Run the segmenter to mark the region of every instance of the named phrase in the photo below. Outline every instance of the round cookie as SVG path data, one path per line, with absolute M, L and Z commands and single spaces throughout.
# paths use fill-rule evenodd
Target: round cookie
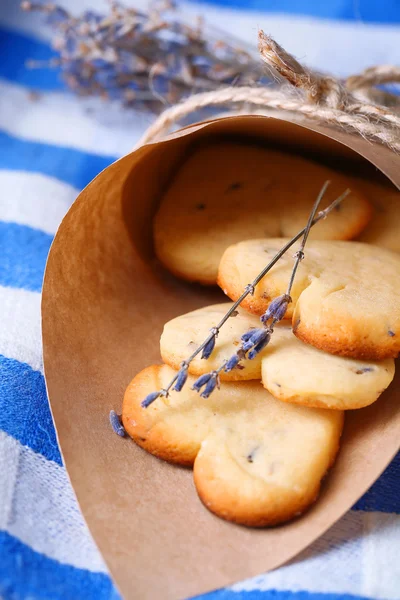
M 286 521 L 303 512 L 317 497 L 322 479 L 333 462 L 337 453 L 343 424 L 343 412 L 308 408 L 280 402 L 274 398 L 257 382 L 222 382 L 220 390 L 216 390 L 207 401 L 190 389 L 196 377 L 191 376 L 182 392 L 172 394 L 168 400 L 159 399 L 147 409 L 141 408 L 141 401 L 150 392 L 164 386 L 173 376 L 174 370 L 165 365 L 155 365 L 138 374 L 127 388 L 124 399 L 122 416 L 125 429 L 138 444 L 158 457 L 183 465 L 194 465 L 194 478 L 197 490 L 204 504 L 218 516 L 244 525 L 257 526 L 272 525 Z
M 220 258 L 227 247 L 242 240 L 260 237 L 293 236 L 305 225 L 312 205 L 325 181 L 330 179 L 331 183 L 321 204 L 322 210 L 349 187 L 354 190 L 337 210 L 332 212 L 326 221 L 320 222 L 310 233 L 312 239 L 348 239 L 358 236 L 368 223 L 371 215 L 371 207 L 363 194 L 359 192 L 348 177 L 304 158 L 254 145 L 242 144 L 235 142 L 219 142 L 198 149 L 192 153 L 176 174 L 162 200 L 154 221 L 154 240 L 156 253 L 160 261 L 173 273 L 181 278 L 206 284 L 215 284 Z
M 310 241 L 307 245 L 305 258 L 299 268 L 291 294 L 293 301 L 289 307 L 285 318 L 293 318 L 293 331 L 299 339 L 329 353 L 365 360 L 379 360 L 397 356 L 400 350 L 400 256 L 388 250 L 356 242 L 334 241 Z M 233 300 L 237 299 L 245 287 L 271 259 L 287 240 L 282 238 L 281 239 L 251 240 L 234 245 L 227 249 L 221 261 L 218 282 L 227 295 Z M 293 266 L 293 255 L 288 251 L 256 287 L 254 295 L 246 298 L 242 306 L 251 312 L 260 315 L 265 311 L 272 299 L 285 292 Z
M 166 364 L 178 370 L 182 361 L 188 358 L 193 352 L 207 337 L 211 328 L 218 324 L 229 309 L 232 303 L 223 303 L 217 305 L 207 306 L 180 316 L 166 323 L 161 337 L 160 344 L 161 357 Z M 260 327 L 260 322 L 258 318 L 239 308 L 235 317 L 230 317 L 221 329 L 216 341 L 215 347 L 210 357 L 206 360 L 200 359 L 201 353 L 189 364 L 189 373 L 196 375 L 200 375 L 217 368 L 234 354 L 241 343 L 241 336 L 250 329 Z M 220 372 L 221 380 L 229 381 L 242 380 L 261 379 L 261 360 L 263 351 L 255 359 L 241 361 L 242 369 L 234 369 L 228 373 Z
M 274 397 L 284 401 L 314 407 L 344 410 L 363 408 L 376 401 L 393 379 L 395 371 L 395 364 L 392 358 L 381 361 L 369 362 L 332 355 L 324 352 L 302 342 L 293 335 L 291 327 L 287 325 L 277 325 L 269 345 L 264 352 L 262 362 L 262 384 Z
M 374 217 L 359 237 L 359 241 L 365 242 L 389 249 L 396 252 L 400 252 L 400 192 L 392 187 L 377 184 L 369 181 L 366 181 L 361 184 L 366 195 L 375 209 Z

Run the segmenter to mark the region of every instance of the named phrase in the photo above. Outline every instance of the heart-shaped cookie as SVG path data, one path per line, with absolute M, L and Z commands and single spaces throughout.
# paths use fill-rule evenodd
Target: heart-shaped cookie
M 287 325 L 277 325 L 270 343 L 264 351 L 262 359 L 262 383 L 271 394 L 281 400 L 306 406 L 344 410 L 357 409 L 367 406 L 375 402 L 391 383 L 395 373 L 395 360 L 391 358 L 380 361 L 363 361 L 329 354 L 302 342 L 294 336 L 291 328 Z
M 377 400 L 393 379 L 395 370 L 394 360 L 390 358 L 382 361 L 363 361 L 328 354 L 302 342 L 293 335 L 291 326 L 287 320 L 275 326 L 274 332 L 269 343 L 253 360 L 243 359 L 240 363 L 240 367 L 226 373 L 223 369 L 220 374 L 221 380 L 230 381 L 261 379 L 266 389 L 278 399 L 313 407 L 338 409 L 343 410 L 361 408 Z M 177 317 L 166 323 L 160 341 L 161 355 L 165 363 L 175 369 L 205 340 L 211 328 L 216 326 L 232 305 L 230 302 L 204 307 Z M 207 360 L 201 360 L 201 353 L 189 364 L 189 373 L 198 376 L 218 368 L 236 352 L 241 343 L 241 336 L 250 329 L 261 327 L 258 317 L 238 308 L 236 317 L 228 319 L 221 329 L 216 340 L 214 349 Z
M 400 350 L 400 255 L 391 251 L 358 242 L 334 241 L 310 241 L 307 245 L 305 258 L 298 270 L 291 294 L 293 301 L 286 314 L 286 318 L 293 318 L 293 331 L 299 339 L 329 353 L 366 360 L 378 360 L 397 356 Z M 287 240 L 283 239 L 262 239 L 242 242 L 227 249 L 221 260 L 218 283 L 233 301 L 238 298 L 247 284 L 258 274 Z M 260 315 L 265 311 L 272 299 L 285 292 L 293 266 L 292 254 L 287 252 L 256 287 L 254 295 L 246 298 L 241 305 L 251 312 Z
M 225 249 L 232 244 L 249 238 L 281 236 L 293 237 L 305 224 L 312 204 L 326 180 L 332 181 L 321 205 L 323 209 L 348 188 L 353 190 L 339 210 L 332 212 L 327 220 L 318 224 L 311 233 L 311 239 L 350 239 L 360 234 L 369 221 L 372 213 L 370 204 L 351 179 L 329 168 L 296 155 L 277 151 L 259 146 L 226 141 L 207 145 L 194 151 L 180 168 L 162 199 L 154 223 L 155 250 L 162 263 L 172 272 L 182 278 L 207 284 L 215 284 L 220 260 Z
M 308 408 L 280 402 L 271 396 L 259 382 L 223 382 L 208 400 L 202 399 L 191 387 L 195 379 L 192 375 L 181 393 L 173 393 L 167 400 L 159 399 L 147 409 L 141 408 L 141 401 L 150 392 L 165 386 L 175 373 L 168 365 L 155 365 L 145 369 L 136 376 L 126 390 L 123 405 L 123 424 L 130 436 L 143 448 L 162 459 L 187 466 L 194 465 L 194 480 L 201 499 L 210 510 L 221 517 L 244 525 L 263 526 L 284 522 L 305 511 L 317 498 L 322 478 L 333 463 L 337 453 L 343 424 L 343 412 Z

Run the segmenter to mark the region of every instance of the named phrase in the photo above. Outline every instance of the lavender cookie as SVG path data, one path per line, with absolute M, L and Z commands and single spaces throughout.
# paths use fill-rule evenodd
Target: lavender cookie
M 337 455 L 343 424 L 343 412 L 310 408 L 283 403 L 271 396 L 259 382 L 224 382 L 206 401 L 190 388 L 196 379 L 190 375 L 188 383 L 180 393 L 172 393 L 169 399 L 159 399 L 146 409 L 141 406 L 142 399 L 153 390 L 165 387 L 174 375 L 174 370 L 164 364 L 146 368 L 135 377 L 126 390 L 123 405 L 123 423 L 126 430 L 136 443 L 159 458 L 175 463 L 189 466 L 193 465 L 195 486 L 200 497 L 206 507 L 221 518 L 244 525 L 258 527 L 278 524 L 291 519 L 305 511 L 317 498 L 322 480 Z
M 350 186 L 352 192 L 337 211 L 333 211 L 327 220 L 318 224 L 311 233 L 311 239 L 350 239 L 359 236 L 371 218 L 371 207 L 363 193 L 359 192 L 351 179 L 331 169 L 296 155 L 276 151 L 259 146 L 232 142 L 218 142 L 198 149 L 192 153 L 176 174 L 160 203 L 154 222 L 154 238 L 156 254 L 160 260 L 171 272 L 184 279 L 210 285 L 216 282 L 219 262 L 225 249 L 232 244 L 248 239 L 262 237 L 292 237 L 306 224 L 310 209 L 324 182 L 330 180 L 330 185 L 321 205 L 323 209 Z

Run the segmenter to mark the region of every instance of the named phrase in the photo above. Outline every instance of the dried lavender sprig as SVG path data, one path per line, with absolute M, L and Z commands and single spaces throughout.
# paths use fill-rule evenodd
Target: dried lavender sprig
M 228 372 L 238 367 L 241 360 L 246 357 L 252 361 L 270 342 L 274 329 L 275 324 L 284 317 L 288 305 L 292 300 L 290 294 L 300 262 L 304 259 L 304 250 L 315 215 L 330 182 L 326 181 L 322 187 L 314 204 L 310 213 L 304 232 L 300 248 L 294 256 L 295 260 L 288 286 L 287 293 L 272 301 L 267 311 L 260 319 L 265 326 L 264 328 L 253 329 L 243 334 L 241 338 L 242 344 L 235 354 L 228 361 L 224 361 L 220 368 L 210 373 L 200 376 L 195 382 L 192 388 L 199 392 L 205 386 L 204 390 L 200 395 L 204 398 L 208 398 L 214 390 L 216 386 L 217 379 L 221 370 Z M 272 322 L 267 327 L 267 314 L 272 318 Z M 275 303 L 275 308 L 270 307 Z
M 42 12 L 57 33 L 53 43 L 60 56 L 57 61 L 51 60 L 42 66 L 50 67 L 59 65 L 67 84 L 80 95 L 97 95 L 103 98 L 119 99 L 126 106 L 157 112 L 163 110 L 165 103 L 173 103 L 194 93 L 216 89 L 221 86 L 236 84 L 248 85 L 267 81 L 266 75 L 256 56 L 242 42 L 220 34 L 198 19 L 197 24 L 191 25 L 173 17 L 174 3 L 169 0 L 162 2 L 151 2 L 147 11 L 140 11 L 111 0 L 109 14 L 105 15 L 85 10 L 78 18 L 74 17 L 65 9 L 52 2 L 39 2 L 24 0 L 21 4 L 22 10 Z M 31 66 L 41 66 L 32 61 Z
M 142 407 L 146 408 L 151 404 L 159 397 L 167 397 L 171 389 L 177 381 L 180 375 L 182 369 L 187 369 L 189 365 L 194 359 L 218 334 L 220 329 L 231 316 L 237 314 L 237 309 L 247 296 L 254 293 L 254 288 L 259 282 L 280 259 L 306 232 L 307 227 L 305 227 L 283 246 L 274 257 L 245 289 L 241 296 L 236 300 L 218 324 L 212 328 L 210 334 L 203 342 L 186 360 L 181 363 L 181 370 L 177 372 L 168 385 L 160 391 L 149 394 L 142 402 Z M 351 192 L 348 188 L 345 192 L 334 201 L 325 209 L 319 212 L 312 222 L 310 228 L 328 216 L 330 212 L 336 208 L 345 198 Z M 183 386 L 178 389 L 175 391 L 180 391 Z

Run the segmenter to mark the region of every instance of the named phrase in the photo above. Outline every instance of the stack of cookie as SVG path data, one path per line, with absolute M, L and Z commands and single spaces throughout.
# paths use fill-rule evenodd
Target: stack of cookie
M 150 392 L 166 388 L 178 369 L 220 321 L 232 304 L 216 304 L 176 318 L 165 325 L 160 342 L 163 365 L 150 366 L 135 377 L 124 394 L 123 425 L 131 437 L 143 448 L 162 459 L 193 467 L 195 486 L 204 504 L 218 516 L 244 525 L 263 526 L 282 523 L 304 512 L 317 498 L 321 481 L 334 461 L 339 448 L 345 410 L 365 407 L 378 399 L 394 378 L 394 359 L 400 351 L 400 255 L 390 250 L 361 242 L 343 241 L 358 236 L 394 248 L 394 237 L 369 224 L 374 210 L 362 191 L 354 191 L 336 213 L 314 228 L 291 293 L 293 301 L 267 346 L 252 361 L 245 357 L 235 369 L 220 372 L 220 386 L 205 400 L 192 388 L 196 378 L 220 367 L 233 355 L 244 332 L 261 327 L 259 319 L 273 299 L 285 293 L 293 265 L 292 252 L 287 253 L 256 287 L 220 331 L 213 350 L 207 360 L 196 357 L 188 367 L 188 379 L 182 391 L 174 392 L 143 409 L 141 402 Z M 178 173 L 161 204 L 155 220 L 155 243 L 159 258 L 175 275 L 208 284 L 217 282 L 231 300 L 237 300 L 245 288 L 287 241 L 283 236 L 293 236 L 304 224 L 313 199 L 326 178 L 332 181 L 326 205 L 351 185 L 345 177 L 304 159 L 256 147 L 224 142 L 196 151 Z M 393 193 L 377 186 L 382 198 L 391 196 L 393 211 L 398 210 Z

